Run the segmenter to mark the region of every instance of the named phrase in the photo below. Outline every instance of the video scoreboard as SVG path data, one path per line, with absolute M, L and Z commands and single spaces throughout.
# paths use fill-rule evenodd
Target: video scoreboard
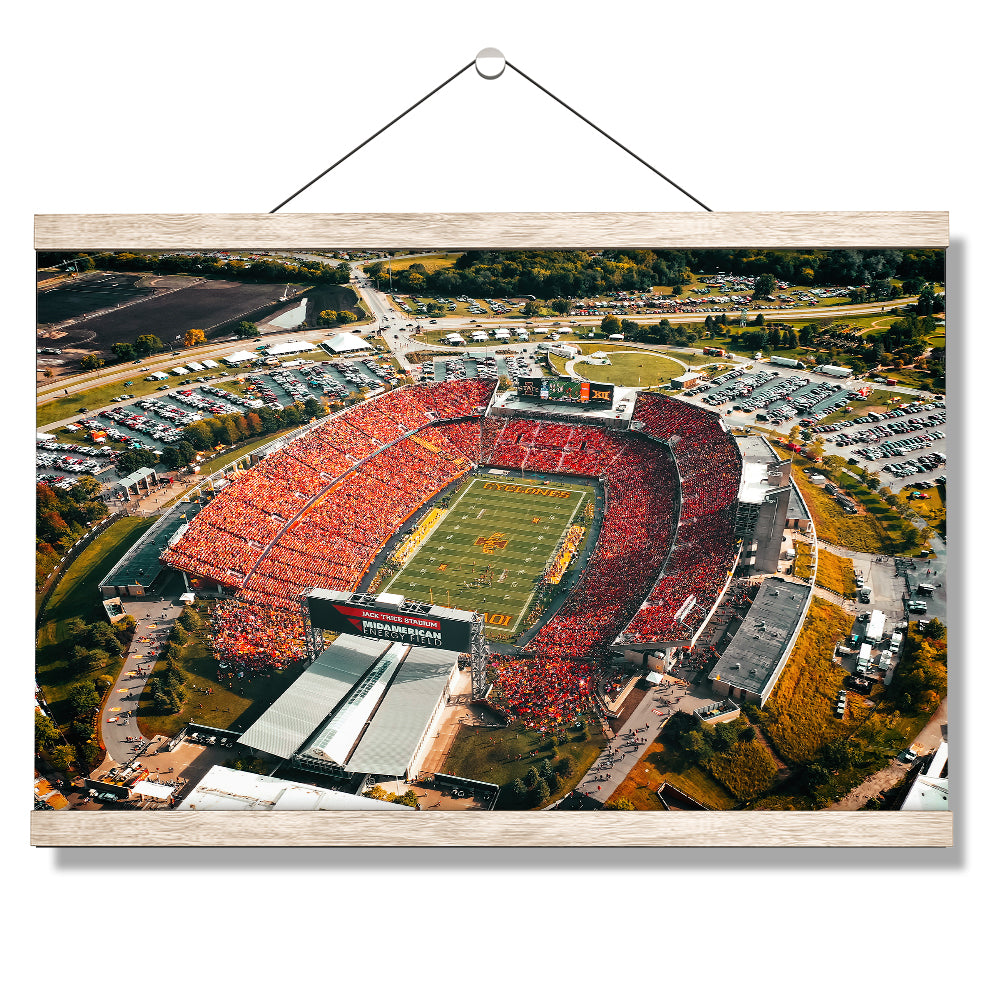
M 354 594 L 314 588 L 305 593 L 313 628 L 378 640 L 408 643 L 415 646 L 438 648 L 467 653 L 471 647 L 473 614 L 465 611 L 406 601 L 395 595 Z
M 582 405 L 593 408 L 611 408 L 614 400 L 614 385 L 610 384 L 551 377 L 520 377 L 518 381 L 518 398 L 545 403 Z

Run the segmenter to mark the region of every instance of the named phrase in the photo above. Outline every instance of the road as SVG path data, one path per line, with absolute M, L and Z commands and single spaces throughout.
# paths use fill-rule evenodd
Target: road
M 42 404 L 65 394 L 105 386 L 142 373 L 142 369 L 170 368 L 192 361 L 218 358 L 221 352 L 241 349 L 247 342 L 224 340 L 200 345 L 173 353 L 107 367 L 93 373 L 80 373 L 48 380 L 36 390 L 36 404 Z M 386 339 L 400 364 L 406 367 L 405 352 L 416 350 L 464 351 L 464 348 L 448 348 L 412 339 L 406 331 L 409 320 L 390 305 L 387 295 L 371 287 L 359 264 L 351 263 L 352 283 L 376 320 L 351 330 L 363 336 L 373 333 L 380 326 L 389 326 Z M 853 306 L 836 306 L 762 311 L 765 318 L 775 320 L 873 314 L 884 310 L 884 304 Z M 263 335 L 255 346 L 287 342 L 291 337 L 316 343 L 331 336 L 331 329 L 287 331 Z M 464 317 L 441 317 L 435 326 L 440 331 L 507 326 L 516 321 L 499 317 L 477 323 Z M 717 309 L 696 313 L 644 315 L 632 317 L 639 324 L 646 325 L 665 320 L 674 324 L 703 322 L 706 316 L 721 311 Z M 568 321 L 583 329 L 599 326 L 601 317 L 586 317 Z M 59 361 L 39 354 L 38 361 L 54 369 L 58 367 Z M 306 259 L 335 263 L 332 259 L 306 254 L 295 254 Z M 899 306 L 917 300 L 913 297 L 896 300 L 893 305 Z M 650 347 L 643 344 L 621 346 Z
M 99 721 L 100 738 L 112 760 L 118 764 L 125 764 L 132 760 L 143 741 L 135 714 L 139 700 L 156 660 L 154 651 L 165 641 L 174 622 L 183 609 L 179 603 L 164 599 L 145 601 L 123 601 L 127 612 L 137 618 L 137 625 L 133 639 L 123 661 L 123 666 L 110 691 Z

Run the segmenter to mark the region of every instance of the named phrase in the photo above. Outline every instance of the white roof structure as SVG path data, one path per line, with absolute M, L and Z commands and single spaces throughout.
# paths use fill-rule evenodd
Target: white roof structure
M 334 353 L 340 353 L 357 350 L 367 350 L 371 347 L 365 340 L 347 331 L 341 331 L 331 338 L 323 342 L 322 346 L 326 347 L 330 351 Z
M 946 740 L 942 740 L 930 764 L 926 773 L 918 776 L 900 807 L 901 811 L 948 811 L 949 777 L 944 773 L 948 760 L 948 744 Z
M 255 721 L 239 739 L 238 743 L 287 759 L 294 755 L 348 694 L 358 681 L 389 648 L 391 644 L 358 637 L 341 636 Z
M 256 354 L 248 351 L 239 351 L 223 359 L 226 363 L 235 365 L 243 362 L 256 360 L 257 356 Z
M 148 780 L 143 780 L 135 784 L 132 788 L 132 793 L 165 801 L 172 797 L 176 791 L 172 785 L 164 784 Z
M 432 648 L 410 647 L 408 654 L 356 748 L 349 758 L 349 770 L 359 773 L 404 776 L 443 697 L 445 686 L 457 662 L 456 653 Z
M 189 371 L 200 371 L 204 370 L 204 365 L 197 361 L 187 361 L 186 365 Z
M 568 334 L 573 332 L 571 328 L 566 326 L 562 326 L 557 329 L 557 332 L 564 334 Z
M 351 772 L 406 776 L 447 688 L 458 659 L 456 652 L 341 635 L 237 741 L 244 745 L 284 758 L 333 764 Z
M 212 369 L 220 367 L 217 362 L 210 359 L 206 359 L 201 362 L 202 366 L 207 369 Z
M 471 336 L 471 340 L 475 342 L 485 342 L 489 339 L 485 332 L 474 332 Z
M 405 805 L 353 795 L 334 790 L 215 765 L 184 798 L 179 809 L 208 810 L 258 811 L 281 810 L 309 811 L 322 810 L 392 810 L 409 809 Z
M 268 356 L 276 356 L 311 351 L 315 349 L 315 345 L 304 341 L 296 341 L 268 346 L 265 352 Z
M 51 440 L 55 439 L 55 434 L 39 431 L 36 434 L 36 439 L 42 441 Z
M 182 366 L 178 366 L 170 370 L 174 374 L 181 375 L 190 373 L 187 367 Z

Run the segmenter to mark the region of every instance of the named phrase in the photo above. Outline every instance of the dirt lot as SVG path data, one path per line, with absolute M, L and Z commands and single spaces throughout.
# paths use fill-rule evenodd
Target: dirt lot
M 192 328 L 204 329 L 210 337 L 221 334 L 224 326 L 241 318 L 256 319 L 270 311 L 287 291 L 290 299 L 301 291 L 300 287 L 281 284 L 254 284 L 173 276 L 140 279 L 134 275 L 100 275 L 101 281 L 88 279 L 64 290 L 59 289 L 39 297 L 39 323 L 59 323 L 63 336 L 47 336 L 44 344 L 62 349 L 84 342 L 89 350 L 108 350 L 111 344 L 121 341 L 133 341 L 140 335 L 153 333 L 168 345 Z M 103 310 L 112 310 L 99 315 L 93 315 Z

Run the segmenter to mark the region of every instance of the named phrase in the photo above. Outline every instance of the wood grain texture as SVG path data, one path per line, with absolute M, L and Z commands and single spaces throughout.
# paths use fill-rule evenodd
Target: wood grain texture
M 663 847 L 667 846 L 770 847 L 952 847 L 952 813 L 806 812 L 679 812 L 659 813 L 541 812 L 448 813 L 286 812 L 69 812 L 32 812 L 31 844 L 35 846 L 435 846 Z
M 133 215 L 39 215 L 35 217 L 35 249 L 294 249 L 408 247 L 447 249 L 625 247 L 728 247 L 797 248 L 944 247 L 948 245 L 948 216 L 946 212 L 687 212 L 677 213 L 312 214 Z

